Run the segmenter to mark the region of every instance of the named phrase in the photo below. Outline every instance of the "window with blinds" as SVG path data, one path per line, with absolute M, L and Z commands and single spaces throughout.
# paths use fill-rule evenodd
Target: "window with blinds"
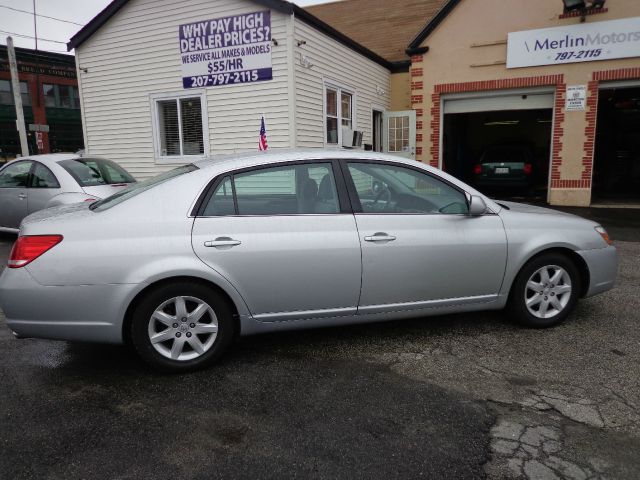
M 204 144 L 202 105 L 202 97 L 192 97 L 164 98 L 156 100 L 157 132 L 160 157 L 203 156 L 205 151 Z

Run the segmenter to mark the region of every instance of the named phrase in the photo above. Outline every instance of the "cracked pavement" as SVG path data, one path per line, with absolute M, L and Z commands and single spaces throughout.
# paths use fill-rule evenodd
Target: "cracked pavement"
M 140 476 L 210 478 L 385 478 L 596 479 L 640 479 L 640 218 L 630 222 L 616 221 L 620 265 L 618 285 L 612 292 L 581 301 L 566 323 L 549 330 L 531 330 L 517 327 L 497 311 L 242 338 L 220 365 L 199 373 L 177 377 L 154 375 L 123 349 L 11 338 L 7 330 L 0 327 L 0 414 L 0 478 L 135 478 Z M 12 237 L 0 235 L 0 258 L 6 258 Z M 191 418 L 160 421 L 191 409 L 198 412 Z

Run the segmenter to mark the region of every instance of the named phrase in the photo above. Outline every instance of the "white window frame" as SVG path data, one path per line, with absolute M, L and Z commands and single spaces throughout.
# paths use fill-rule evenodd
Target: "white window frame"
M 178 92 L 172 92 L 153 94 L 149 95 L 151 113 L 155 162 L 158 164 L 184 164 L 205 158 L 209 155 L 209 128 L 206 93 L 204 90 L 195 89 Z M 182 150 L 182 128 L 179 98 L 199 98 L 201 102 L 202 128 L 203 136 L 203 154 L 193 155 L 167 156 L 162 155 L 159 118 L 158 113 L 158 102 L 166 100 L 176 100 L 178 104 L 178 122 L 180 147 Z
M 323 82 L 323 131 L 322 133 L 324 146 L 328 148 L 342 148 L 342 120 L 341 99 L 342 93 L 347 93 L 351 95 L 351 114 L 352 130 L 357 130 L 357 121 L 356 117 L 357 107 L 357 98 L 356 89 L 346 85 L 333 81 L 324 79 Z M 329 89 L 337 91 L 337 116 L 338 138 L 338 143 L 327 143 L 327 89 Z

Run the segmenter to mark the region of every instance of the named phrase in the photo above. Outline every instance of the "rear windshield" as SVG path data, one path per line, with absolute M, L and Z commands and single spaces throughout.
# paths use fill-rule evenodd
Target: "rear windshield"
M 130 186 L 108 197 L 91 204 L 90 209 L 98 211 L 102 211 L 119 204 L 127 200 L 168 180 L 193 171 L 198 170 L 198 167 L 192 164 L 179 167 L 141 182 L 131 184 Z
M 127 183 L 134 183 L 135 179 L 125 170 L 117 164 L 109 160 L 101 159 L 78 158 L 80 159 L 65 160 L 58 163 L 83 187 L 89 187 Z
M 482 163 L 492 163 L 523 162 L 527 161 L 529 157 L 528 152 L 525 148 L 513 147 L 509 148 L 500 148 L 490 149 L 486 151 L 482 159 Z

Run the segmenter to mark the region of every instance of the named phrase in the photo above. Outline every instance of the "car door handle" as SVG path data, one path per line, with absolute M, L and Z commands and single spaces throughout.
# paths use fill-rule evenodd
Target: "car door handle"
M 368 242 L 387 242 L 396 240 L 396 237 L 383 232 L 378 232 L 371 236 L 366 236 L 365 235 L 364 240 Z
M 203 242 L 205 247 L 222 247 L 226 246 L 230 247 L 240 245 L 241 241 L 233 239 L 229 237 L 219 237 L 214 240 L 207 241 Z
M 26 194 L 20 194 L 17 196 L 21 199 L 23 199 L 27 198 L 27 195 Z

